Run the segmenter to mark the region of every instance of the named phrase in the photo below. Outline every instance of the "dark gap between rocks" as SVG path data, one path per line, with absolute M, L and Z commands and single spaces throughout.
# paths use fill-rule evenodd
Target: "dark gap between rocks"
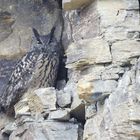
M 63 41 L 61 37 L 61 41 L 60 43 L 62 47 L 61 54 L 59 71 L 58 72 L 57 81 L 57 85 L 56 87 L 58 90 L 63 89 L 68 80 L 68 71 L 66 67 L 65 69 L 65 67 L 67 56 L 64 56 L 64 48 L 68 46 L 63 46 Z M 82 124 L 83 127 L 86 121 L 85 118 L 85 105 L 83 105 L 85 104 L 81 105 L 75 109 L 70 112 L 70 114 L 71 118 L 77 119 L 76 120 L 77 122 Z M 57 0 L 59 4 L 60 8 L 62 8 L 62 0 Z M 66 109 L 67 107 L 70 108 L 71 104 L 65 107 Z M 57 105 L 56 103 L 56 107 L 60 107 Z M 63 18 L 62 20 L 64 20 Z
M 67 72 L 67 68 L 65 66 L 66 61 L 67 57 L 63 55 L 65 54 L 64 49 L 62 37 L 63 37 L 64 27 L 64 22 L 63 15 L 61 19 L 62 21 L 61 20 L 62 24 L 63 28 L 62 26 L 62 32 L 60 42 L 61 51 L 60 58 L 59 70 L 58 71 L 57 78 L 56 87 L 58 90 L 63 89 L 68 80 Z M 60 9 L 62 9 L 62 0 L 57 0 L 57 1 L 59 5 Z

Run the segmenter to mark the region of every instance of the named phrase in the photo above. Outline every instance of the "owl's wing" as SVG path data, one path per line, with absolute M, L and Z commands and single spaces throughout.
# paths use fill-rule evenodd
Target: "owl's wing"
M 32 52 L 28 52 L 17 64 L 14 71 L 13 72 L 10 78 L 7 86 L 5 91 L 2 95 L 0 100 L 1 104 L 3 107 L 4 108 L 8 108 L 11 104 L 15 104 L 19 99 L 22 95 L 22 93 L 26 91 L 29 85 L 30 81 L 31 80 L 35 65 L 36 61 L 38 57 L 38 52 L 30 51 Z

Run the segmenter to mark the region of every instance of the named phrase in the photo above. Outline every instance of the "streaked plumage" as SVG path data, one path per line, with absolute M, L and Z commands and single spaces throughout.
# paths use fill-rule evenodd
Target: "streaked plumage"
M 57 77 L 57 73 L 59 65 L 59 55 L 60 53 L 58 43 L 53 35 L 54 33 L 55 28 L 51 29 L 51 33 L 45 36 L 40 36 L 36 30 L 34 28 L 33 30 L 35 37 L 34 41 L 32 42 L 32 46 L 30 51 L 18 62 L 12 74 L 6 89 L 4 93 L 1 96 L 0 101 L 1 107 L 5 110 L 7 110 L 15 104 L 20 98 L 28 89 L 33 88 L 47 87 L 54 86 Z

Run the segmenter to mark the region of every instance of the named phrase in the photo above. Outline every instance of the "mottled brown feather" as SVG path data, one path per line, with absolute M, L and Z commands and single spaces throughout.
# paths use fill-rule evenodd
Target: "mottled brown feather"
M 32 88 L 49 87 L 54 86 L 56 81 L 58 68 L 59 66 L 59 57 L 60 53 L 59 48 L 59 44 L 53 36 L 54 28 L 53 28 L 50 34 L 45 36 L 41 36 L 37 34 L 36 44 L 35 41 L 33 45 L 32 44 L 32 49 L 18 62 L 10 78 L 7 86 L 5 92 L 1 95 L 0 102 L 1 107 L 6 111 L 13 107 L 15 104 L 27 90 Z

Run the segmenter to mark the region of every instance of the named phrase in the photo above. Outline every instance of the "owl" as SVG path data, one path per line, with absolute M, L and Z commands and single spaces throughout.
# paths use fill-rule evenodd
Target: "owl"
M 37 30 L 33 28 L 33 31 L 34 35 L 33 40 L 31 44 L 31 48 L 22 58 L 17 64 L 15 67 L 15 69 L 12 73 L 6 88 L 2 95 L 1 94 L 0 101 L 1 109 L 5 111 L 6 111 L 15 105 L 27 90 L 32 89 L 34 89 L 44 87 L 51 87 L 55 86 L 56 79 L 59 66 L 60 50 L 59 44 L 54 36 L 55 27 L 53 27 L 51 31 L 48 35 L 40 35 Z

